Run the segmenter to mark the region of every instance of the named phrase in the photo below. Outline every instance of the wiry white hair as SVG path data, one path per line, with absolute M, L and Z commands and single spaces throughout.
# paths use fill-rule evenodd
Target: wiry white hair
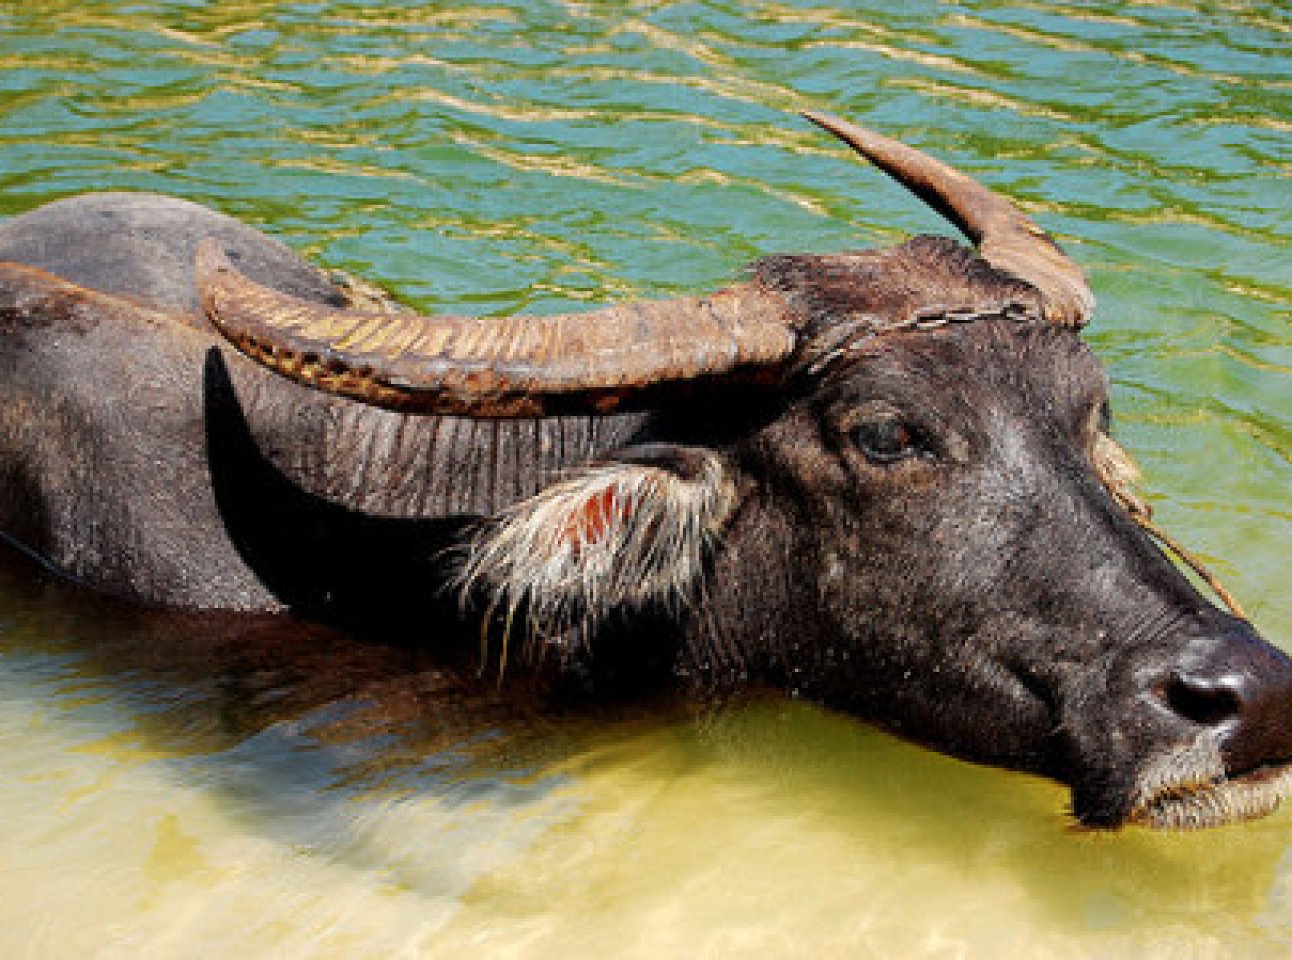
M 560 635 L 574 627 L 593 627 L 614 611 L 648 608 L 678 610 L 692 602 L 702 583 L 705 559 L 734 509 L 736 489 L 719 457 L 708 451 L 687 449 L 684 474 L 650 462 L 621 461 L 592 466 L 485 521 L 468 543 L 459 579 L 464 600 L 483 591 L 488 599 L 487 622 L 495 612 L 505 611 L 508 631 L 517 610 L 524 609 L 531 639 L 559 642 Z
M 1262 817 L 1276 809 L 1292 789 L 1292 770 L 1287 767 L 1270 767 L 1233 780 L 1227 777 L 1219 749 L 1211 740 L 1200 739 L 1191 745 L 1177 749 L 1160 758 L 1142 774 L 1136 787 L 1131 822 L 1162 829 L 1200 829 Z

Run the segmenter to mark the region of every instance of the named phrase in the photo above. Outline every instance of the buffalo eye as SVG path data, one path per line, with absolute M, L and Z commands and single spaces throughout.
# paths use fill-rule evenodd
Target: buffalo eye
M 861 423 L 853 427 L 850 434 L 853 445 L 874 464 L 889 464 L 915 456 L 924 452 L 916 431 L 908 425 L 897 419 L 885 418 Z

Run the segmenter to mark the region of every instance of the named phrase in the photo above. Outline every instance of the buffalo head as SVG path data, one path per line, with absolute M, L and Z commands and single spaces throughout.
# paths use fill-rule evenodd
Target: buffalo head
M 1090 825 L 1206 826 L 1272 811 L 1292 784 L 1292 663 L 1241 619 L 1208 603 L 1155 545 L 1131 483 L 1133 465 L 1107 434 L 1108 390 L 1103 372 L 1078 335 L 1095 305 L 1083 275 L 1043 230 L 1002 197 L 919 152 L 838 119 L 811 116 L 950 218 L 977 245 L 976 253 L 944 238 L 920 237 L 894 248 L 821 256 L 775 256 L 756 264 L 749 279 L 712 296 L 620 305 L 581 315 L 473 318 L 354 313 L 293 300 L 238 275 L 213 243 L 199 253 L 199 285 L 208 315 L 242 351 L 289 378 L 355 399 L 415 414 L 481 417 L 598 416 L 631 409 L 644 414 L 638 441 L 480 522 L 463 549 L 459 583 L 507 625 L 519 614 L 549 649 L 612 644 L 621 626 L 640 618 L 677 645 L 673 669 L 713 683 L 770 683 L 800 692 L 957 755 L 1049 775 L 1071 785 L 1076 817 Z

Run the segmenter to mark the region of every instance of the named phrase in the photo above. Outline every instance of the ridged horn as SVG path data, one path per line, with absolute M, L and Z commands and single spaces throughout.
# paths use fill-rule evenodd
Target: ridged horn
M 995 267 L 1033 285 L 1041 293 L 1045 318 L 1059 325 L 1084 326 L 1093 313 L 1095 301 L 1083 272 L 1042 228 L 1019 210 L 1012 202 L 942 162 L 904 144 L 834 116 L 806 111 L 803 116 L 848 144 L 947 218 L 978 247 L 981 256 Z
M 207 315 L 224 336 L 251 358 L 295 381 L 386 408 L 415 413 L 494 417 L 536 416 L 557 413 L 610 412 L 648 389 L 705 378 L 758 378 L 773 376 L 797 345 L 792 314 L 778 296 L 753 283 L 740 284 L 707 297 L 628 303 L 585 313 L 541 316 L 471 317 L 355 312 L 300 300 L 253 282 L 235 269 L 216 240 L 208 238 L 199 245 L 196 266 L 199 296 Z

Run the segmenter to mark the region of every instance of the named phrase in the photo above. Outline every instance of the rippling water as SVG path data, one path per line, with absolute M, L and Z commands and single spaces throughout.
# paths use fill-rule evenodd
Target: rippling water
M 1102 307 L 1090 337 L 1115 379 L 1119 434 L 1143 462 L 1161 519 L 1214 563 L 1275 642 L 1292 647 L 1292 594 L 1287 589 L 1292 506 L 1292 15 L 1281 0 L 1238 2 L 693 3 L 513 2 L 470 4 L 227 1 L 222 3 L 0 3 L 0 216 L 91 188 L 155 189 L 206 202 L 262 225 L 317 259 L 386 284 L 419 306 L 482 312 L 532 311 L 721 286 L 768 251 L 841 249 L 944 226 L 793 114 L 806 107 L 846 114 L 938 153 L 1019 199 L 1087 266 Z M 804 705 L 770 699 L 697 716 L 535 718 L 488 691 L 463 691 L 410 654 L 285 633 L 273 625 L 152 617 L 86 598 L 10 560 L 0 574 L 0 944 L 4 956 L 413 956 L 1282 957 L 1292 952 L 1292 814 L 1197 836 L 1072 831 L 1058 786 L 944 759 Z

